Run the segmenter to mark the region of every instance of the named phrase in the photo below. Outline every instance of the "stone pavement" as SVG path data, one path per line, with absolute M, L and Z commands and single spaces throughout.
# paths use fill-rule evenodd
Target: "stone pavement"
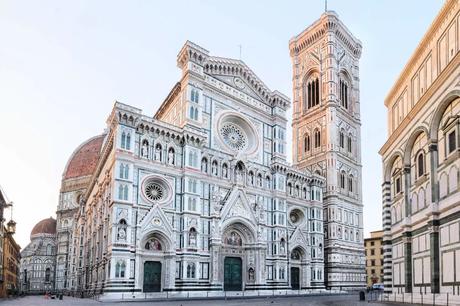
M 118 302 L 114 303 L 106 302 L 100 302 L 90 299 L 83 299 L 66 297 L 62 300 L 55 300 L 45 299 L 41 296 L 30 296 L 21 298 L 6 300 L 0 300 L 0 306 L 78 306 L 91 306 L 95 305 L 104 306 L 120 306 L 124 305 L 135 306 L 214 306 L 242 306 L 246 305 L 257 306 L 320 306 L 326 305 L 335 306 L 355 306 L 368 305 L 370 306 L 385 305 L 389 304 L 361 302 L 358 301 L 358 295 L 353 295 L 317 296 L 301 297 L 269 298 L 246 299 L 224 300 L 201 300 L 179 301 L 162 301 L 154 302 L 150 301 L 146 302 L 139 301 L 133 302 Z M 396 304 L 392 303 L 391 305 L 404 305 L 402 304 Z

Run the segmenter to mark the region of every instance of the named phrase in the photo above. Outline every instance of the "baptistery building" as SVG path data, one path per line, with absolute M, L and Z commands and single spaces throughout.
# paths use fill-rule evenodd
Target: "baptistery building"
M 359 98 L 357 70 L 361 47 L 333 12 L 326 12 L 318 22 L 291 41 L 290 47 L 295 69 L 294 130 L 294 164 L 287 162 L 287 114 L 292 102 L 284 94 L 270 89 L 242 60 L 213 56 L 204 48 L 187 40 L 177 56 L 177 65 L 183 74 L 156 112 L 151 115 L 133 106 L 116 101 L 107 119 L 104 133 L 86 141 L 75 150 L 64 169 L 58 209 L 56 287 L 69 293 L 83 295 L 102 294 L 106 297 L 128 296 L 135 298 L 148 297 L 152 292 L 229 291 L 298 290 L 364 286 L 362 239 Z
M 458 0 L 450 0 L 445 3 L 404 68 L 384 101 L 388 111 L 388 137 L 380 152 L 383 159 L 383 210 L 384 286 L 387 291 L 401 294 L 408 293 L 420 300 L 418 293 L 449 293 L 450 301 L 458 301 L 460 285 L 460 214 L 458 209 L 460 202 L 460 181 L 459 177 L 460 161 L 460 49 L 459 44 L 460 4 Z

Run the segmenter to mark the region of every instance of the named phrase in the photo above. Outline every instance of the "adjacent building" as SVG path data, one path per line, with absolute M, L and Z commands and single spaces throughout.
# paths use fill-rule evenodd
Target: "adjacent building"
M 382 245 L 383 231 L 375 231 L 370 233 L 372 237 L 364 239 L 364 244 L 366 259 L 366 266 L 367 288 L 372 287 L 373 284 L 379 283 L 383 283 L 383 277 L 384 273 L 383 268 L 383 250 Z
M 30 237 L 31 241 L 21 252 L 20 277 L 21 291 L 27 294 L 42 294 L 46 292 L 54 291 L 55 287 L 56 248 L 56 220 L 51 217 L 50 218 L 42 220 L 33 227 Z
M 459 80 L 460 70 L 460 4 L 458 0 L 447 0 L 419 44 L 385 99 L 388 116 L 388 139 L 380 150 L 383 160 L 383 218 L 384 280 L 385 290 L 398 293 L 407 292 L 440 293 L 460 294 L 460 214 L 458 208 L 460 204 L 460 84 Z
M 8 226 L 3 229 L 4 234 L 3 243 L 3 261 L 4 265 L 3 270 L 3 281 L 0 290 L 0 297 L 6 297 L 10 295 L 17 294 L 20 288 L 19 274 L 20 256 L 20 246 L 16 242 L 13 236 L 15 232 L 15 221 L 9 221 Z
M 361 54 L 362 45 L 339 19 L 336 13 L 328 11 L 317 21 L 298 35 L 291 39 L 289 45 L 293 68 L 293 140 L 293 161 L 296 168 L 325 176 L 327 184 L 324 195 L 325 272 L 326 280 L 327 288 L 348 289 L 364 287 L 366 276 L 364 271 L 363 240 L 362 170 L 361 159 L 361 132 L 359 82 L 359 61 Z

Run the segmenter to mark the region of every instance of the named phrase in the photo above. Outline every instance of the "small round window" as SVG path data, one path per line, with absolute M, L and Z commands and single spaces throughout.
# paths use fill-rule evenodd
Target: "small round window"
M 165 180 L 160 177 L 156 176 L 151 176 L 144 179 L 142 186 L 142 190 L 144 198 L 150 202 L 155 203 L 162 203 L 168 201 L 171 196 L 171 189 L 169 185 Z

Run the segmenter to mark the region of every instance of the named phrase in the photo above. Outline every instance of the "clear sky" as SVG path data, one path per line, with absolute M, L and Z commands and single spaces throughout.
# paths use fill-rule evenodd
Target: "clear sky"
M 314 22 L 324 12 L 324 0 L 274 1 L 245 1 L 241 0 L 215 1 L 117 1 L 113 0 L 41 1 L 0 0 L 0 183 L 7 195 L 14 203 L 13 217 L 18 222 L 16 239 L 23 248 L 28 244 L 31 229 L 39 220 L 55 215 L 62 173 L 69 156 L 80 143 L 104 130 L 106 121 L 115 100 L 141 108 L 145 114 L 152 115 L 181 75 L 176 65 L 176 56 L 185 41 L 190 40 L 209 50 L 212 55 L 239 58 L 239 45 L 242 45 L 242 58 L 265 83 L 272 90 L 276 89 L 291 97 L 291 66 L 288 47 L 288 40 Z M 378 151 L 386 137 L 386 111 L 382 101 L 444 2 L 440 0 L 328 0 L 328 8 L 337 12 L 342 20 L 364 46 L 360 64 L 363 174 L 364 224 L 365 235 L 381 227 L 381 161 Z

